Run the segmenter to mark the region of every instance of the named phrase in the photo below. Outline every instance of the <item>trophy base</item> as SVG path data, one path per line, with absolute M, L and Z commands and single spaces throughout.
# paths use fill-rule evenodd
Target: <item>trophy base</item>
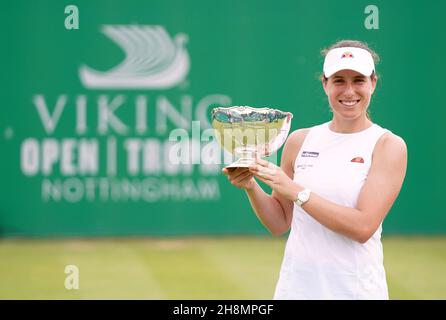
M 251 166 L 253 164 L 255 164 L 255 158 L 241 158 L 236 161 L 224 167 L 227 168 L 234 168 L 243 167 L 247 168 Z

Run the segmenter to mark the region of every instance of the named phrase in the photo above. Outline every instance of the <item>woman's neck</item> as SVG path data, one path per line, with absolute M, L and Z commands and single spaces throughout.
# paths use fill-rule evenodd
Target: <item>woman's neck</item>
M 334 132 L 341 133 L 353 133 L 362 131 L 368 128 L 372 125 L 372 123 L 368 118 L 364 117 L 358 118 L 353 120 L 349 120 L 339 119 L 335 117 L 334 116 L 329 126 L 330 130 Z

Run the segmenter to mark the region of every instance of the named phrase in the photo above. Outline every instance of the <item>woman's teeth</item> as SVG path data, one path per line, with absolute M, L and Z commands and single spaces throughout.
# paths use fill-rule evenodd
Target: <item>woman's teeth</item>
M 360 100 L 340 100 L 340 103 L 348 107 L 351 107 L 356 105 Z

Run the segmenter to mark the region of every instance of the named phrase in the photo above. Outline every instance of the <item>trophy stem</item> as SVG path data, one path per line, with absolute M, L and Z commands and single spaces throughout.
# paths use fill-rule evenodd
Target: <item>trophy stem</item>
M 257 157 L 257 152 L 255 148 L 250 148 L 246 146 L 242 147 L 242 148 L 234 150 L 234 154 L 238 159 L 238 160 L 225 167 L 227 168 L 244 167 L 248 167 L 255 163 L 255 161 Z

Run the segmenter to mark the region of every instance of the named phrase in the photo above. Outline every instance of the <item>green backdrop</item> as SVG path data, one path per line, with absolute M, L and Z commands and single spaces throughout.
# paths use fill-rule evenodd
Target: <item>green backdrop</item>
M 253 213 L 243 191 L 232 187 L 220 173 L 220 166 L 210 164 L 168 165 L 169 133 L 177 127 L 192 135 L 191 121 L 199 121 L 198 134 L 206 129 L 212 105 L 230 105 L 271 106 L 294 113 L 292 130 L 318 124 L 329 120 L 331 115 L 319 79 L 322 67 L 321 49 L 340 39 L 358 39 L 368 42 L 382 57 L 377 69 L 381 80 L 370 107 L 372 119 L 405 139 L 409 152 L 408 172 L 400 195 L 384 223 L 384 233 L 445 233 L 446 216 L 443 204 L 445 186 L 443 124 L 446 113 L 444 103 L 444 16 L 446 2 L 438 1 L 296 1 L 175 1 L 171 0 L 135 1 L 78 1 L 67 3 L 59 1 L 11 1 L 4 4 L 0 13 L 2 45 L 1 49 L 0 132 L 1 153 L 0 214 L 0 236 L 148 235 L 223 234 L 249 234 L 266 232 Z M 364 10 L 371 3 L 379 9 L 379 29 L 366 29 L 364 22 L 370 14 Z M 74 12 L 64 13 L 68 4 L 77 5 L 80 29 L 67 29 L 64 20 Z M 151 84 L 126 86 L 105 82 L 114 76 L 122 80 L 147 76 Z M 90 75 L 105 73 L 101 79 L 83 80 L 81 70 L 89 70 Z M 127 65 L 121 70 L 114 69 L 126 56 L 118 42 L 128 50 Z M 182 62 L 175 68 L 172 57 L 182 57 Z M 201 148 L 209 144 L 201 141 Z M 164 78 L 164 84 L 155 83 Z

